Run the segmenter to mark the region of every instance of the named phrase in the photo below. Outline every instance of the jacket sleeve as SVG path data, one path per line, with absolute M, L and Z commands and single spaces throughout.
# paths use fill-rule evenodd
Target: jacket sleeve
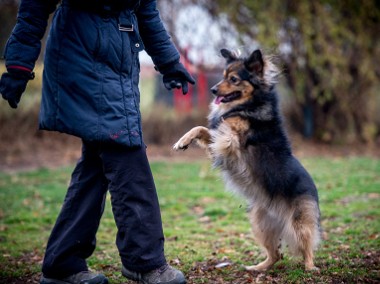
M 6 66 L 21 66 L 33 70 L 36 61 L 40 53 L 41 47 L 41 40 L 44 35 L 47 26 L 49 15 L 55 11 L 58 0 L 22 0 L 19 9 L 17 17 L 17 22 L 6 44 L 4 56 L 6 62 Z
M 173 62 L 179 61 L 180 56 L 178 51 L 175 47 L 170 38 L 162 22 L 158 11 L 156 5 L 156 0 L 143 0 L 140 2 L 140 6 L 136 12 L 137 17 L 139 25 L 139 31 L 146 50 L 152 59 L 155 65 L 159 67 L 167 64 Z

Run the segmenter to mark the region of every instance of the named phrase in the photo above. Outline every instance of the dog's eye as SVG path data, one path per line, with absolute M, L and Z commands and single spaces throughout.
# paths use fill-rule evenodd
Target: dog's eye
M 237 77 L 233 76 L 232 77 L 231 75 L 230 80 L 232 83 L 237 83 L 239 80 Z

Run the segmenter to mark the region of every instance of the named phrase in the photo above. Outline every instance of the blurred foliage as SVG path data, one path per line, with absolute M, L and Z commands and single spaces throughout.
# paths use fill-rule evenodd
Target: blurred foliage
M 297 107 L 293 110 L 292 123 L 302 129 L 307 124 L 312 128 L 307 134 L 326 141 L 336 141 L 359 140 L 369 142 L 374 141 L 379 134 L 380 121 L 378 111 L 369 112 L 373 103 L 379 106 L 378 93 L 380 89 L 379 79 L 380 75 L 380 40 L 378 36 L 380 29 L 380 2 L 375 0 L 357 1 L 353 0 L 339 1 L 328 0 L 316 1 L 273 0 L 269 1 L 236 0 L 231 6 L 231 1 L 223 0 L 208 1 L 202 0 L 176 0 L 175 4 L 202 5 L 215 20 L 227 17 L 232 29 L 236 29 L 242 46 L 259 44 L 260 48 L 274 52 L 282 62 L 286 81 L 292 92 Z M 228 36 L 223 42 L 229 43 Z
M 163 20 L 177 46 L 185 50 L 180 41 L 185 33 L 176 27 L 179 16 L 184 17 L 182 11 L 192 5 L 199 7 L 220 25 L 221 35 L 216 42 L 211 42 L 211 34 L 216 31 L 209 29 L 210 38 L 199 40 L 197 31 L 192 22 L 188 23 L 190 32 L 193 36 L 193 40 L 197 39 L 196 51 L 200 54 L 201 50 L 213 45 L 219 49 L 233 44 L 238 48 L 243 46 L 247 49 L 261 48 L 267 53 L 274 53 L 281 63 L 284 73 L 283 77 L 290 92 L 293 106 L 287 119 L 293 127 L 306 135 L 328 142 L 362 141 L 372 143 L 380 140 L 380 79 L 380 39 L 378 35 L 380 31 L 380 2 L 375 0 L 358 1 L 354 0 L 335 1 L 331 0 L 313 1 L 276 0 L 266 1 L 238 0 L 234 1 L 220 0 L 209 1 L 203 0 L 157 0 Z M 19 0 L 0 0 L 0 52 L 3 53 L 6 41 L 16 21 L 16 16 Z M 28 90 L 32 93 L 39 92 L 39 82 L 35 81 L 30 82 Z

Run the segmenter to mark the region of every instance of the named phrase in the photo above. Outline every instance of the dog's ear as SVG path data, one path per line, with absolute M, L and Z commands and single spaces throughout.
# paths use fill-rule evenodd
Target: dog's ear
M 246 68 L 251 72 L 255 73 L 260 76 L 263 76 L 264 61 L 263 60 L 262 54 L 260 50 L 256 50 L 251 53 L 251 54 L 245 61 L 244 63 Z
M 228 64 L 237 59 L 236 55 L 234 53 L 227 49 L 221 49 L 220 51 L 222 56 L 226 59 L 227 63 Z

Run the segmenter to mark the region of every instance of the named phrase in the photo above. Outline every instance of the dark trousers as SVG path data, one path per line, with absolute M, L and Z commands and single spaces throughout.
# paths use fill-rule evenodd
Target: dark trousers
M 47 245 L 42 271 L 46 277 L 64 277 L 87 269 L 86 259 L 93 253 L 96 243 L 96 234 L 102 214 L 104 210 L 107 190 L 110 190 L 112 208 L 117 228 L 116 244 L 121 258 L 122 264 L 129 269 L 142 272 L 151 270 L 159 267 L 166 263 L 164 255 L 164 239 L 159 205 L 156 190 L 144 147 L 138 148 L 130 148 L 119 145 L 102 144 L 98 142 L 83 142 L 82 155 L 72 174 L 72 178 L 59 216 L 53 229 Z

